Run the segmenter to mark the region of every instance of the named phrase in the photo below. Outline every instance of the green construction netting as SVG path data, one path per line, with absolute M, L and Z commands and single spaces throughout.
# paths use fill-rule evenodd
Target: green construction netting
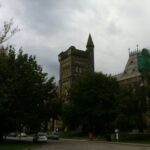
M 145 49 L 143 49 L 141 53 L 138 54 L 138 68 L 140 72 L 145 72 L 150 71 L 150 54 L 149 50 Z

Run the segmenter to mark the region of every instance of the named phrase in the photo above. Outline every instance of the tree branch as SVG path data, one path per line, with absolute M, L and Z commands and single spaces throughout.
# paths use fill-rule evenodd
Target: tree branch
M 19 26 L 13 28 L 13 20 L 12 19 L 9 21 L 5 21 L 3 27 L 0 32 L 0 44 L 4 43 L 5 42 L 10 39 L 13 35 L 19 31 L 21 30 L 17 27 Z

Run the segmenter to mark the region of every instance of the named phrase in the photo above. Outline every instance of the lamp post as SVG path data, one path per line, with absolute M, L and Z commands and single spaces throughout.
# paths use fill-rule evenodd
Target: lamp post
M 117 143 L 119 139 L 119 130 L 117 129 L 115 129 L 116 139 Z

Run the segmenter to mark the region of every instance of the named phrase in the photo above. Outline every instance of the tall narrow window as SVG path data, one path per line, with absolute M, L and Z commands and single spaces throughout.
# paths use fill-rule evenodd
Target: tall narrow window
M 80 66 L 79 68 L 79 72 L 81 73 L 82 72 L 82 68 Z
M 75 67 L 75 72 L 78 72 L 78 66 Z

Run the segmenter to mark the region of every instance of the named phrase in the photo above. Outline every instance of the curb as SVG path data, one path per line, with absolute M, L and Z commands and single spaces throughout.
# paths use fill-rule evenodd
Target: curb
M 103 141 L 95 140 L 81 139 L 70 139 L 60 138 L 63 140 L 71 140 L 84 141 L 89 142 L 87 141 L 92 142 L 93 141 L 94 142 L 103 143 L 110 144 L 123 145 L 135 146 L 139 146 L 150 147 L 150 144 L 146 144 L 134 143 L 118 142 L 113 142 Z
M 114 144 L 119 145 L 124 145 L 135 146 L 139 146 L 150 147 L 150 144 L 143 144 L 137 143 L 133 143 L 119 142 L 111 142 L 103 141 L 93 140 L 100 143 Z

